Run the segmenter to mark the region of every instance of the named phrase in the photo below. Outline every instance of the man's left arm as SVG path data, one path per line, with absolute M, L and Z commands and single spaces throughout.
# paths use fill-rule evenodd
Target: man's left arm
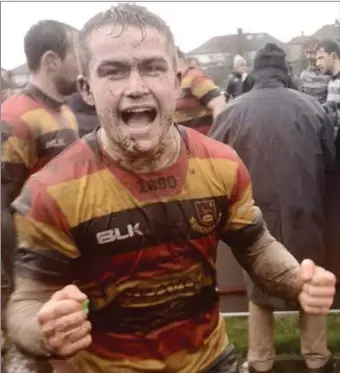
M 316 313 L 323 313 L 327 312 L 332 303 L 335 290 L 335 276 L 312 263 L 312 269 L 309 262 L 304 263 L 303 268 L 284 246 L 280 243 L 270 234 L 262 217 L 261 210 L 254 205 L 249 174 L 244 164 L 235 152 L 235 161 L 237 165 L 234 186 L 231 197 L 231 203 L 227 225 L 221 237 L 223 241 L 231 247 L 233 253 L 240 264 L 249 274 L 253 281 L 261 288 L 270 295 L 289 300 L 299 299 L 302 306 L 307 312 Z M 324 291 L 324 299 L 317 291 Z
M 191 93 L 197 98 L 208 108 L 212 111 L 214 119 L 220 114 L 220 113 L 224 111 L 227 105 L 223 94 L 220 88 L 216 86 L 212 80 L 203 74 L 192 79 Z

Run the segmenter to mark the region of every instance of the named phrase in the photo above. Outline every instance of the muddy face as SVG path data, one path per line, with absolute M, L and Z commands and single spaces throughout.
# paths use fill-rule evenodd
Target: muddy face
M 173 56 L 166 39 L 163 35 L 153 28 L 146 28 L 143 35 L 139 28 L 127 27 L 123 30 L 120 26 L 105 25 L 101 27 L 92 33 L 88 43 L 91 56 L 89 78 L 89 85 L 95 106 L 108 139 L 127 154 L 137 156 L 150 153 L 158 153 L 172 123 L 172 117 L 175 110 L 175 104 L 179 91 L 179 82 L 173 60 Z

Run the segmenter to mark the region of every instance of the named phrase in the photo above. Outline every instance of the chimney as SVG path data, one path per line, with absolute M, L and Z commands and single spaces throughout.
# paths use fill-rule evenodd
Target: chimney
M 304 36 L 304 31 L 301 31 L 301 36 Z
M 340 24 L 339 19 L 335 19 L 335 25 L 339 25 Z
M 244 37 L 243 30 L 242 28 L 238 28 L 237 31 L 237 35 L 236 50 L 236 54 L 243 56 L 244 52 Z

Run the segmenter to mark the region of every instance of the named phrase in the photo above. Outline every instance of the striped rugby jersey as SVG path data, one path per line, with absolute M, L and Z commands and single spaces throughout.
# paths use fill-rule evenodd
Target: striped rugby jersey
M 17 268 L 19 276 L 63 286 L 74 282 L 90 299 L 89 319 L 92 324 L 92 344 L 88 350 L 80 352 L 70 361 L 77 372 L 98 373 L 174 372 L 179 373 L 199 373 L 219 357 L 228 344 L 224 322 L 220 315 L 215 266 L 218 243 L 221 237 L 227 242 L 249 243 L 249 238 L 262 228 L 262 221 L 254 206 L 249 175 L 244 165 L 234 150 L 191 129 L 181 127 L 182 139 L 181 150 L 177 162 L 164 170 L 140 175 L 124 169 L 107 157 L 98 144 L 96 132 L 89 134 L 74 144 L 31 177 L 13 206 L 16 211 L 16 225 L 22 239 L 18 249 Z
M 210 101 L 215 98 L 222 95 L 221 91 L 210 78 L 205 75 L 200 69 L 189 67 L 183 75 L 181 86 L 181 94 L 176 103 L 176 111 L 174 119 L 176 123 L 192 128 L 204 134 L 207 134 L 213 122 L 212 111 L 206 106 Z
M 2 184 L 11 183 L 16 183 L 20 189 L 29 176 L 40 169 L 49 161 L 77 139 L 78 137 L 78 128 L 76 120 L 72 112 L 66 105 L 62 105 L 47 96 L 37 88 L 30 84 L 27 88 L 20 93 L 9 97 L 1 106 L 1 141 L 2 145 L 1 154 L 1 158 L 2 168 L 1 172 Z
M 322 104 L 326 102 L 327 94 L 327 89 L 330 78 L 330 76 L 324 73 L 318 68 L 310 66 L 308 68 L 301 72 L 300 76 L 301 84 L 301 91 L 315 98 L 318 102 Z

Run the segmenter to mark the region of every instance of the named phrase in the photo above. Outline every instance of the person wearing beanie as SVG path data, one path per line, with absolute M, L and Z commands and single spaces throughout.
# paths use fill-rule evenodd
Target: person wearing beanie
M 237 54 L 234 58 L 233 63 L 234 70 L 226 80 L 222 83 L 222 87 L 225 92 L 225 96 L 228 101 L 235 98 L 239 96 L 243 93 L 242 89 L 243 85 L 243 82 L 247 75 L 247 61 L 241 56 Z
M 268 44 L 257 52 L 251 77 L 248 87 L 249 91 L 230 103 L 227 108 L 217 119 L 209 134 L 210 137 L 232 146 L 240 156 L 248 169 L 253 183 L 254 198 L 261 209 L 265 220 L 273 237 L 285 245 L 294 257 L 300 262 L 306 257 L 311 257 L 319 264 L 324 262 L 324 240 L 325 222 L 324 199 L 326 174 L 334 169 L 335 157 L 334 135 L 330 119 L 320 104 L 313 98 L 290 87 L 292 80 L 289 75 L 285 52 L 275 44 Z M 245 276 L 249 302 L 249 330 L 248 369 L 250 373 L 267 372 L 274 372 L 275 349 L 273 337 L 274 333 L 274 322 L 273 311 L 278 310 L 299 310 L 301 325 L 301 351 L 307 366 L 307 372 L 329 373 L 333 372 L 333 360 L 327 346 L 325 317 L 308 315 L 295 304 L 279 298 L 273 298 L 256 287 L 248 275 Z

